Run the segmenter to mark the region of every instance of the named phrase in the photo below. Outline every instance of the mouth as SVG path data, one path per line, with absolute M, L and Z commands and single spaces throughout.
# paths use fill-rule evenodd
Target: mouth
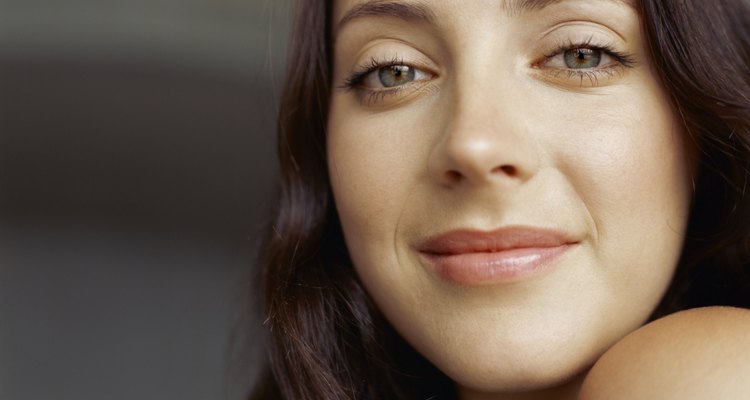
M 508 227 L 489 232 L 474 230 L 455 230 L 429 238 L 417 246 L 419 253 L 441 278 L 454 283 L 468 285 L 477 285 L 513 282 L 536 275 L 551 268 L 562 254 L 578 243 L 561 232 L 545 229 L 529 227 Z

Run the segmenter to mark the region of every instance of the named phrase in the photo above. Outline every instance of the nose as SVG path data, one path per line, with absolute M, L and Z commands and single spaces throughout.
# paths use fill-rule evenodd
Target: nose
M 527 113 L 522 102 L 513 101 L 514 96 L 484 87 L 474 86 L 470 96 L 467 92 L 455 94 L 445 118 L 444 129 L 438 143 L 431 151 L 428 167 L 432 176 L 443 186 L 496 184 L 507 187 L 520 184 L 532 178 L 539 168 L 539 152 Z

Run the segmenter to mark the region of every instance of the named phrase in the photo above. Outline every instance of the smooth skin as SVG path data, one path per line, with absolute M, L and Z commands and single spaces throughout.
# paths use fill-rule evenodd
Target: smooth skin
M 682 247 L 691 199 L 690 153 L 679 118 L 653 70 L 636 9 L 623 0 L 567 0 L 537 3 L 533 8 L 521 8 L 521 0 L 432 1 L 384 1 L 336 0 L 331 31 L 334 43 L 333 84 L 327 135 L 328 162 L 333 193 L 349 252 L 358 276 L 385 317 L 412 346 L 456 382 L 461 399 L 575 399 L 587 371 L 606 350 L 645 323 L 669 285 Z M 418 249 L 424 239 L 460 228 L 483 232 L 516 227 L 552 230 L 568 238 L 572 245 L 547 268 L 519 279 L 485 284 L 458 284 L 445 279 Z M 603 387 L 592 377 L 591 394 Z
M 647 399 L 674 400 L 732 400 L 747 399 L 750 391 L 750 311 L 731 307 L 708 307 L 680 312 L 655 321 L 630 334 L 616 344 L 599 359 L 586 378 L 580 393 L 580 400 L 624 400 Z

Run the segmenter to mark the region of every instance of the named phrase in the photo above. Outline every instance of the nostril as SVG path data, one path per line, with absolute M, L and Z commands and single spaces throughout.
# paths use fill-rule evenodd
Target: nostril
M 517 170 L 515 166 L 511 165 L 503 165 L 498 167 L 497 167 L 492 171 L 495 172 L 501 172 L 509 176 L 514 176 L 517 174 Z
M 456 183 L 460 181 L 462 177 L 461 173 L 457 171 L 453 170 L 450 170 L 446 172 L 446 176 L 449 182 L 454 183 Z
M 494 168 L 487 173 L 486 169 L 484 174 L 479 175 L 480 171 L 468 171 L 471 172 L 476 172 L 478 175 L 472 177 L 478 180 L 491 179 L 493 175 L 500 175 L 511 178 L 519 178 L 520 171 L 516 166 L 509 164 L 501 165 Z M 442 179 L 443 184 L 452 185 L 458 184 L 466 178 L 473 180 L 471 175 L 464 174 L 461 170 L 455 169 L 452 169 L 444 171 Z

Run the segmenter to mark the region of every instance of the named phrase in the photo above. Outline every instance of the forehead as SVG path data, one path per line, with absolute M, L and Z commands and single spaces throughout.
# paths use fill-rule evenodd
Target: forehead
M 433 22 L 437 17 L 436 10 L 441 8 L 442 1 L 404 0 L 334 0 L 333 24 L 334 30 L 354 20 L 365 17 L 393 17 L 408 20 L 417 20 L 425 22 Z M 573 3 L 592 0 L 493 0 L 485 2 L 489 9 L 511 16 L 537 11 L 562 3 Z M 615 3 L 628 6 L 633 8 L 637 8 L 636 0 L 595 0 L 596 2 L 609 3 Z

